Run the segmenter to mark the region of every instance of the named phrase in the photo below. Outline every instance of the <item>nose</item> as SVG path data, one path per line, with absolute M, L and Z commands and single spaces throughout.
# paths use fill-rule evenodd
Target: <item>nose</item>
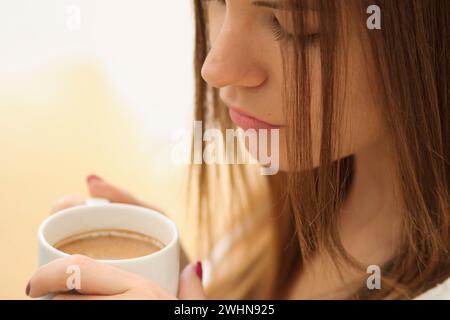
M 217 88 L 228 86 L 256 87 L 261 85 L 266 80 L 266 73 L 261 63 L 259 63 L 257 57 L 259 52 L 258 47 L 252 39 L 251 35 L 245 35 L 245 29 L 230 25 L 225 23 L 213 43 L 210 51 L 203 65 L 201 72 L 203 79 L 211 86 Z

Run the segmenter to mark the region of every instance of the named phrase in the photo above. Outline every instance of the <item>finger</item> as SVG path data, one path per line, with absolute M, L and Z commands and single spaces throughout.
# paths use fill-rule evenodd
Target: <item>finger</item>
M 150 292 L 134 292 L 132 289 L 123 293 L 114 295 L 93 295 L 71 294 L 66 293 L 62 294 L 58 294 L 53 297 L 52 300 L 176 300 L 176 297 L 174 297 L 165 292 L 158 295 L 153 294 Z
M 115 295 L 92 295 L 70 294 L 58 294 L 53 297 L 52 300 L 132 300 L 136 299 L 134 298 L 127 292 L 124 292 L 126 293 Z
M 91 175 L 86 178 L 89 192 L 92 197 L 105 198 L 112 202 L 131 204 L 137 205 L 141 202 L 135 197 L 130 194 L 126 191 L 114 185 L 95 175 Z
M 118 187 L 111 183 L 96 175 L 89 175 L 86 179 L 90 195 L 93 197 L 105 198 L 112 202 L 122 203 L 136 205 L 148 208 L 163 213 L 161 209 L 153 205 L 147 203 L 132 195 L 127 191 L 123 189 Z
M 138 287 L 133 288 L 123 293 L 114 295 L 85 295 L 69 292 L 55 295 L 51 300 L 173 300 L 177 298 L 168 293 L 156 284 L 151 285 L 149 283 L 146 285 L 142 285 Z
M 179 289 L 179 298 L 183 300 L 201 300 L 206 298 L 202 284 L 202 266 L 200 261 L 188 265 L 182 272 L 180 276 Z
M 83 294 L 104 295 L 111 295 L 124 293 L 129 289 L 144 281 L 142 278 L 136 275 L 94 260 L 82 255 L 73 255 L 68 257 L 57 259 L 39 268 L 32 277 L 29 283 L 29 297 L 40 297 L 50 293 L 61 292 L 66 292 L 74 289 L 78 292 Z
M 85 199 L 79 196 L 69 195 L 68 196 L 64 196 L 60 198 L 52 205 L 51 210 L 51 214 L 62 210 L 68 208 L 80 205 L 82 205 L 85 203 Z

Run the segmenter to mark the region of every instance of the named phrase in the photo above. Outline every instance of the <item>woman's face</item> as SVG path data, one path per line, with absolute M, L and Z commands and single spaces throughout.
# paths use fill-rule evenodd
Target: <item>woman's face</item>
M 293 170 L 287 164 L 286 122 L 282 99 L 283 83 L 284 79 L 281 50 L 281 42 L 288 38 L 294 29 L 283 14 L 283 0 L 258 1 L 248 0 L 204 0 L 208 14 L 211 49 L 202 67 L 202 76 L 209 85 L 219 89 L 221 99 L 229 109 L 231 119 L 242 129 L 280 128 L 280 169 L 285 170 Z M 342 21 L 347 21 L 345 41 L 340 42 L 346 47 L 347 60 L 343 62 L 346 67 L 346 79 L 342 81 L 341 90 L 345 90 L 345 100 L 340 105 L 343 124 L 338 130 L 340 150 L 333 156 L 337 159 L 353 154 L 377 142 L 385 132 L 381 118 L 381 105 L 377 105 L 378 97 L 374 69 L 363 44 L 369 43 L 358 30 L 360 22 L 350 16 Z M 306 10 L 305 43 L 310 54 L 312 153 L 315 167 L 319 164 L 320 137 L 322 117 L 321 107 L 322 95 L 321 88 L 319 16 L 312 0 L 301 10 Z

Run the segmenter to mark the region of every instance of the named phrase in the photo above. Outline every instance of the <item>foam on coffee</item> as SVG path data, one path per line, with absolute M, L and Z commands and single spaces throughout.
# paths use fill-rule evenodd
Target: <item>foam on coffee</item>
M 135 258 L 151 254 L 160 250 L 164 247 L 164 244 L 155 238 L 132 231 L 115 229 L 107 229 L 103 230 L 95 230 L 75 235 L 58 242 L 53 247 L 68 254 L 80 254 L 85 255 L 94 259 L 103 260 L 111 260 Z

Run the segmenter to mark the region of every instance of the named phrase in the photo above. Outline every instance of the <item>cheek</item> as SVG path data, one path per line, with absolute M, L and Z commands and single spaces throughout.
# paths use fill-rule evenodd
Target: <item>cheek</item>
M 348 73 L 345 88 L 347 100 L 343 102 L 343 119 L 340 131 L 342 149 L 338 157 L 343 157 L 357 152 L 379 141 L 387 132 L 383 118 L 382 111 L 384 107 L 376 80 L 376 69 L 372 63 L 373 59 L 367 58 L 360 46 L 356 44 L 351 47 L 347 71 Z
M 320 157 L 321 135 L 322 129 L 322 116 L 323 112 L 322 103 L 322 94 L 321 85 L 322 81 L 321 72 L 320 49 L 318 45 L 313 45 L 309 54 L 310 68 L 309 78 L 311 94 L 310 99 L 310 119 L 311 141 L 311 152 L 313 167 L 317 167 L 319 165 Z M 303 122 L 305 119 L 298 119 L 297 122 Z M 306 169 L 304 168 L 296 168 L 295 171 Z
M 319 56 L 319 52 L 315 52 L 312 56 L 311 79 L 311 134 L 312 152 L 312 156 L 313 166 L 316 167 L 319 165 L 320 157 L 320 152 L 322 129 L 322 120 L 323 114 L 322 101 L 323 101 L 322 97 L 321 82 L 322 84 L 321 69 L 321 65 Z
M 339 147 L 332 159 L 341 159 L 375 143 L 386 134 L 382 112 L 382 108 L 379 90 L 375 80 L 376 71 L 371 63 L 372 59 L 367 59 L 359 43 L 360 40 L 356 40 L 350 44 L 349 56 L 345 58 L 347 62 L 343 64 L 346 68 L 345 76 L 338 80 L 340 87 L 335 98 L 340 99 L 336 101 L 337 124 L 334 135 L 337 140 Z M 323 120 L 322 95 L 321 84 L 322 80 L 319 54 L 316 52 L 312 54 L 311 67 L 311 131 L 313 167 L 319 166 L 322 139 L 321 135 Z

